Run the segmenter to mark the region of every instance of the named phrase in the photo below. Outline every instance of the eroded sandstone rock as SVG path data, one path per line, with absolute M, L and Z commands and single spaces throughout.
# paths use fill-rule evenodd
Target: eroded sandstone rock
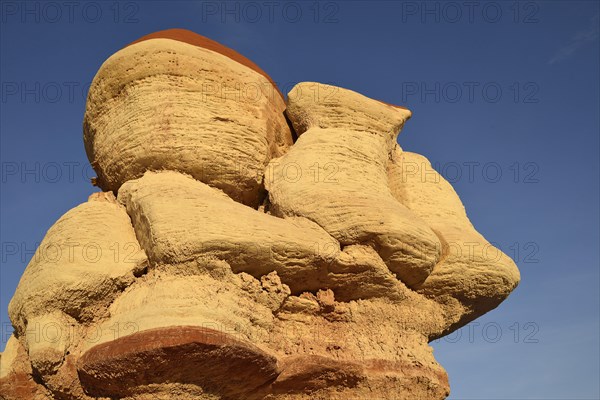
M 373 247 L 392 271 L 407 285 L 412 286 L 423 283 L 440 257 L 441 245 L 436 235 L 423 220 L 410 211 L 393 197 L 388 187 L 387 166 L 399 132 L 411 113 L 407 110 L 388 105 L 345 89 L 314 83 L 301 83 L 294 87 L 289 95 L 287 114 L 300 137 L 286 155 L 271 162 L 266 183 L 274 214 L 284 216 L 302 216 L 318 224 L 344 245 L 366 244 Z
M 418 154 L 403 151 L 396 147 L 393 159 L 389 166 L 389 176 L 393 195 L 405 206 L 425 221 L 437 234 L 443 242 L 442 258 L 428 278 L 417 288 L 418 292 L 441 301 L 445 298 L 450 297 L 457 300 L 464 306 L 464 310 L 454 306 L 454 311 L 461 314 L 460 320 L 449 328 L 450 331 L 460 327 L 496 307 L 506 298 L 519 282 L 520 274 L 512 259 L 489 243 L 472 225 L 458 196 L 451 186 L 442 176 L 435 172 L 426 158 Z
M 116 191 L 126 181 L 140 177 L 148 170 L 173 170 L 183 172 L 223 190 L 236 200 L 252 206 L 258 206 L 261 200 L 263 169 L 271 158 L 280 156 L 292 143 L 292 137 L 283 113 L 285 106 L 282 96 L 268 76 L 253 63 L 234 51 L 206 38 L 181 30 L 171 30 L 145 37 L 117 52 L 102 65 L 90 86 L 84 122 L 84 142 L 88 156 L 98 175 L 97 183 L 104 190 Z
M 0 397 L 8 399 L 304 399 L 443 399 L 450 393 L 446 373 L 435 360 L 428 342 L 453 331 L 498 305 L 516 287 L 520 276 L 513 262 L 487 242 L 469 222 L 462 203 L 448 182 L 430 170 L 425 180 L 419 169 L 430 167 L 425 157 L 402 151 L 395 141 L 411 112 L 341 88 L 309 82 L 297 85 L 288 95 L 287 108 L 271 79 L 260 68 L 230 49 L 190 32 L 174 30 L 149 35 L 113 55 L 100 69 L 89 92 L 83 139 L 103 192 L 92 194 L 87 202 L 66 213 L 49 230 L 22 277 L 8 310 L 15 330 L 0 358 Z M 250 101 L 240 90 L 254 87 L 260 95 Z M 284 110 L 295 132 L 287 125 Z
M 131 284 L 135 278 L 147 265 L 147 258 L 136 237 L 129 217 L 124 208 L 113 201 L 97 201 L 101 196 L 92 196 L 89 201 L 80 205 L 69 211 L 50 228 L 27 267 L 9 305 L 9 315 L 18 333 L 23 335 L 32 319 L 51 312 L 61 312 L 80 322 L 93 320 L 123 289 Z M 110 199 L 111 195 L 105 197 Z

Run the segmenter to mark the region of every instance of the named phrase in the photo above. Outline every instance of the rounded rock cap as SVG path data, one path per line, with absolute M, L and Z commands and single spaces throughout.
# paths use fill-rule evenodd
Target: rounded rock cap
M 269 75 L 256 64 L 236 51 L 213 40 L 189 30 L 177 28 L 172 28 L 151 33 L 140 38 L 124 46 L 124 48 L 146 40 L 157 39 L 169 39 L 182 42 L 216 52 L 225 56 L 251 69 L 264 76 L 274 87 L 283 99 L 283 94 Z

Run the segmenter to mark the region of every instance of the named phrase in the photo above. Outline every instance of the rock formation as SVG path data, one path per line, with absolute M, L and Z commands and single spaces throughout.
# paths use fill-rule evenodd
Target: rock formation
M 285 101 L 271 79 L 251 61 L 217 43 L 187 31 L 171 30 L 151 34 L 117 52 L 102 65 L 89 91 L 84 122 L 84 146 L 98 177 L 95 182 L 104 192 L 91 194 L 89 201 L 69 211 L 51 227 L 23 275 L 8 309 L 15 330 L 0 358 L 0 395 L 7 399 L 443 399 L 450 393 L 446 373 L 434 358 L 428 342 L 449 333 L 499 305 L 519 283 L 519 272 L 511 259 L 493 247 L 471 226 L 460 200 L 448 182 L 436 174 L 423 156 L 403 151 L 395 139 L 412 113 L 342 88 L 310 82 L 295 85 Z

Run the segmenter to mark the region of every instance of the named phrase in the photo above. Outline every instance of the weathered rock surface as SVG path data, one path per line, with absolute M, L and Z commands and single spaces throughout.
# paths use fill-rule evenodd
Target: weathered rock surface
M 333 289 L 338 299 L 348 300 L 373 297 L 402 298 L 403 286 L 386 267 L 376 252 L 362 246 L 348 246 L 341 252 L 340 244 L 318 225 L 302 217 L 281 218 L 258 212 L 234 201 L 220 191 L 179 173 L 174 172 L 148 173 L 139 179 L 130 181 L 123 185 L 119 193 L 119 199 L 126 207 L 134 223 L 137 236 L 154 264 L 179 264 L 195 260 L 199 257 L 212 257 L 226 261 L 234 272 L 245 272 L 257 278 L 275 271 L 294 294 L 328 288 Z
M 335 86 L 301 82 L 288 94 L 287 108 L 271 79 L 252 62 L 213 41 L 183 30 L 154 33 L 116 53 L 101 67 L 89 92 L 83 138 L 103 192 L 91 195 L 89 201 L 69 211 L 52 226 L 25 271 L 8 309 L 15 330 L 0 358 L 0 398 L 11 399 L 336 399 L 443 399 L 450 393 L 446 373 L 434 358 L 429 341 L 449 333 L 497 306 L 518 284 L 519 274 L 514 263 L 476 232 L 452 186 L 432 170 L 425 157 L 402 151 L 395 141 L 411 112 Z M 259 98 L 243 98 L 242 88 L 257 87 Z
M 292 143 L 292 137 L 283 113 L 285 106 L 282 96 L 266 74 L 245 57 L 215 42 L 181 30 L 172 30 L 143 38 L 114 54 L 102 65 L 90 87 L 84 122 L 84 142 L 88 156 L 98 175 L 98 185 L 105 191 L 115 191 L 128 180 L 138 178 L 147 170 L 174 170 L 187 173 L 201 181 L 222 189 L 236 200 L 255 207 L 260 203 L 264 167 L 271 158 L 280 156 Z
M 397 201 L 388 188 L 387 165 L 400 130 L 410 115 L 409 111 L 376 101 L 349 90 L 316 83 L 300 83 L 290 92 L 287 113 L 299 137 L 291 150 L 284 156 L 271 162 L 266 182 L 273 213 L 283 216 L 301 216 L 317 223 L 344 245 L 367 244 L 375 248 L 386 264 L 406 285 L 413 286 L 423 282 L 439 259 L 441 247 L 439 240 L 425 222 Z
M 117 294 L 134 281 L 135 275 L 140 273 L 146 267 L 147 259 L 137 240 L 129 216 L 110 194 L 105 197 L 92 195 L 89 201 L 74 208 L 61 217 L 47 233 L 26 269 L 9 305 L 9 315 L 19 334 L 25 334 L 27 322 L 51 312 L 63 313 L 81 322 L 89 321 L 115 298 Z
M 472 225 L 458 196 L 449 183 L 433 169 L 429 161 L 421 155 L 403 151 L 396 146 L 393 160 L 389 166 L 389 177 L 393 195 L 404 205 L 428 224 L 437 233 L 443 244 L 442 258 L 427 279 L 417 288 L 418 292 L 443 302 L 448 297 L 458 300 L 463 306 L 465 310 L 453 309 L 461 314 L 459 321 L 448 329 L 454 330 L 498 306 L 516 286 L 520 279 L 520 274 L 512 259 L 489 243 Z

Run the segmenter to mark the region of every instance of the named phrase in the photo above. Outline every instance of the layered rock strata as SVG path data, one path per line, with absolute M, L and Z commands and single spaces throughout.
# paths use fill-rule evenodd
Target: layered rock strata
M 346 89 L 311 82 L 299 83 L 288 95 L 286 103 L 271 79 L 251 61 L 215 42 L 183 30 L 170 30 L 149 35 L 117 52 L 102 65 L 90 88 L 84 123 L 84 144 L 102 190 L 61 217 L 50 229 L 26 269 L 8 308 L 14 331 L 0 358 L 0 398 L 14 399 L 444 399 L 449 393 L 448 375 L 436 361 L 428 342 L 447 334 L 498 306 L 518 284 L 519 274 L 513 262 L 476 232 L 452 186 L 432 170 L 427 158 L 401 150 L 396 138 L 411 114 L 407 109 L 386 104 Z

